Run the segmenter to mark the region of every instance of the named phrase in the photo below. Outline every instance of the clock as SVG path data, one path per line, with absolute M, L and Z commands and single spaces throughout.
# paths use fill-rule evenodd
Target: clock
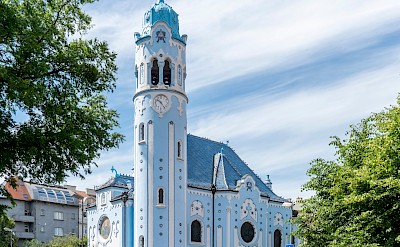
M 158 94 L 160 95 L 156 95 L 153 100 L 153 109 L 158 113 L 161 115 L 168 111 L 169 107 L 169 102 L 170 104 L 168 97 L 162 94 Z
M 253 225 L 249 222 L 244 222 L 241 227 L 241 232 L 240 230 L 241 235 L 241 239 L 242 238 L 244 242 L 248 243 L 252 242 L 255 236 L 255 230 Z

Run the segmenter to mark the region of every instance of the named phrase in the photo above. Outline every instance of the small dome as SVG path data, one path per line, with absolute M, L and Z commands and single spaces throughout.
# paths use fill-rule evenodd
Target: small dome
M 163 21 L 168 24 L 172 31 L 172 37 L 176 39 L 182 40 L 179 33 L 179 25 L 178 14 L 174 11 L 172 7 L 165 3 L 164 0 L 160 0 L 154 4 L 150 10 L 146 12 L 144 16 L 142 36 L 150 35 L 150 31 L 152 26 L 159 21 Z

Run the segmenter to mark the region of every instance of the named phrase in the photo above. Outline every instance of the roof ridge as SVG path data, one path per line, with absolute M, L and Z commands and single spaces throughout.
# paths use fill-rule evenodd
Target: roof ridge
M 210 139 L 206 137 L 202 137 L 194 135 L 189 133 L 190 134 L 186 134 L 196 138 L 209 141 L 213 142 L 217 144 L 221 144 L 229 148 L 233 151 L 234 151 L 231 147 L 224 143 L 220 141 L 216 141 L 212 139 Z
M 239 176 L 242 176 L 237 169 L 228 158 L 229 157 L 224 156 L 225 159 L 226 157 L 226 159 L 230 165 L 235 171 Z

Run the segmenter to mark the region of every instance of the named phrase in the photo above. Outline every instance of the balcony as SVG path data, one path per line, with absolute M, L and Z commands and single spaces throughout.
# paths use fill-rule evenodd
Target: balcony
M 22 232 L 16 231 L 18 232 L 14 232 L 16 237 L 18 237 L 20 239 L 34 239 L 34 233 L 32 232 Z
M 35 216 L 23 215 L 13 215 L 12 218 L 17 222 L 27 222 L 31 223 L 35 222 L 34 217 Z

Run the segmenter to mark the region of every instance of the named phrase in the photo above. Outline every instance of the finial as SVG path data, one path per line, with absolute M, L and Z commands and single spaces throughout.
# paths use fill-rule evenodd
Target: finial
M 222 146 L 220 153 L 221 153 L 222 156 L 223 154 L 223 152 L 224 150 Z
M 114 172 L 115 172 L 115 177 L 118 177 L 119 175 L 117 171 L 114 167 L 115 166 L 112 166 L 111 171 Z
M 158 3 L 164 3 L 164 0 L 159 0 Z

